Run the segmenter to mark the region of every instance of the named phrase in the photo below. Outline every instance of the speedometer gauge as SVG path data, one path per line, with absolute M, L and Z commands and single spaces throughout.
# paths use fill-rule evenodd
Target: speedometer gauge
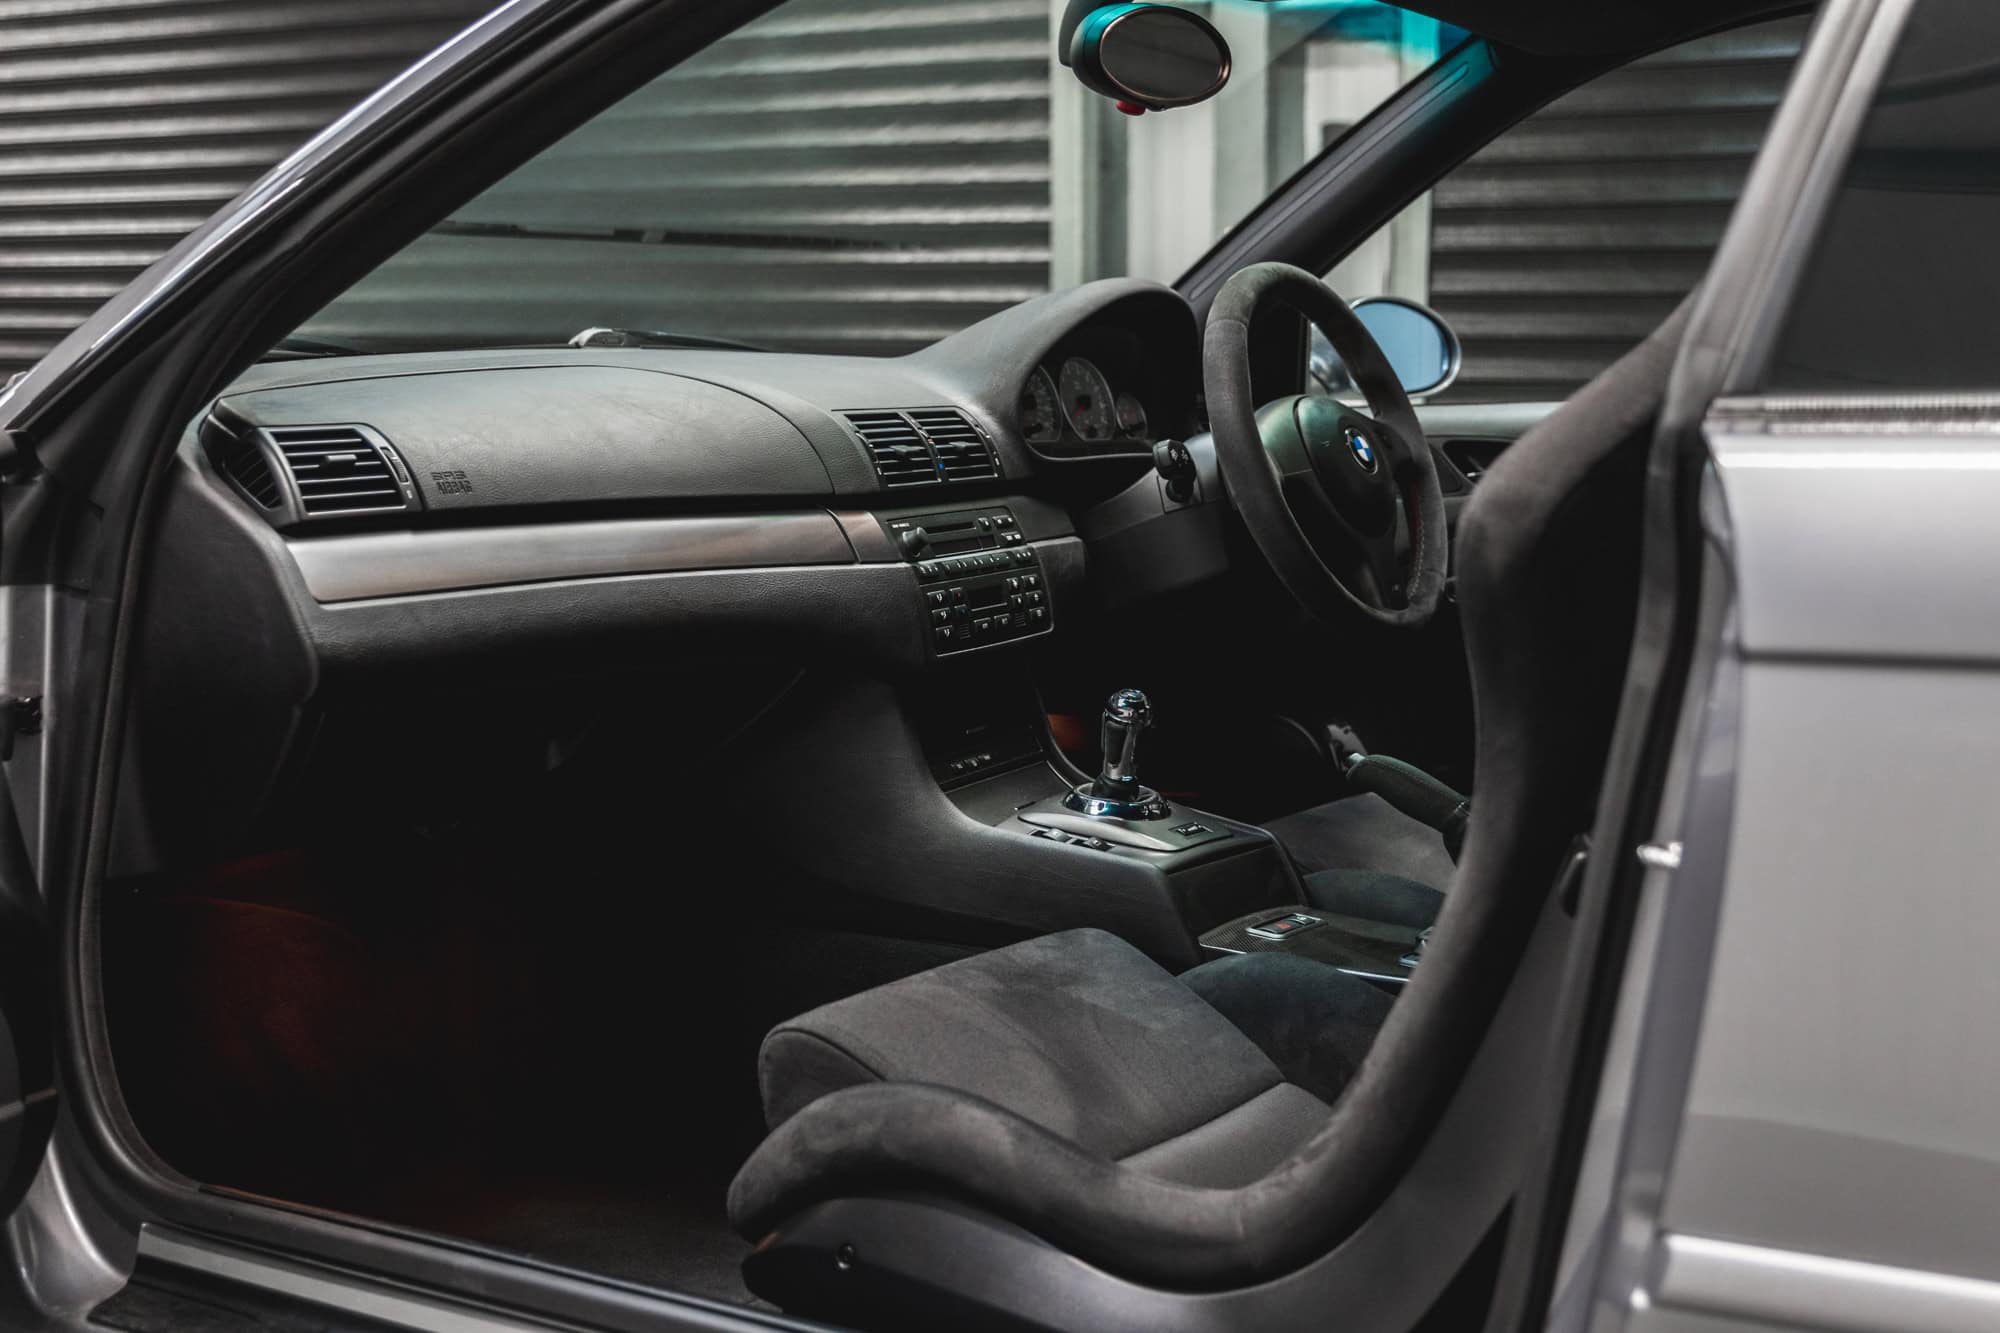
M 1063 417 L 1056 386 L 1046 369 L 1037 367 L 1024 386 L 1017 407 L 1019 425 L 1024 439 L 1032 444 L 1049 444 L 1057 442 L 1061 437 Z
M 1104 376 L 1092 362 L 1080 357 L 1074 357 L 1064 362 L 1060 370 L 1058 384 L 1063 406 L 1072 427 L 1086 441 L 1104 441 L 1112 439 L 1116 432 L 1115 410 L 1112 392 Z
M 1144 440 L 1148 434 L 1148 420 L 1143 406 L 1135 396 L 1126 392 L 1119 392 L 1115 399 L 1116 418 L 1122 435 L 1127 439 Z

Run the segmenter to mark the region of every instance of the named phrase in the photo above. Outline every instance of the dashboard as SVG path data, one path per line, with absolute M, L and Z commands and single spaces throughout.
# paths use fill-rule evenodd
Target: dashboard
M 872 358 L 687 348 L 521 348 L 319 358 L 253 366 L 189 423 L 158 495 L 141 601 L 130 761 L 131 819 L 120 819 L 119 874 L 229 854 L 306 800 L 375 802 L 390 782 L 409 800 L 448 806 L 489 793 L 510 769 L 485 757 L 513 737 L 542 764 L 560 718 L 618 712 L 625 698 L 681 700 L 668 682 L 693 672 L 708 684 L 800 673 L 969 697 L 1024 677 L 1028 656 L 1068 642 L 1088 651 L 1105 616 L 1147 617 L 1223 585 L 1234 542 L 1202 404 L 1199 321 L 1179 293 L 1149 281 L 1107 280 L 1033 298 L 906 357 Z M 1182 439 L 1195 472 L 1171 483 L 1154 469 L 1153 442 Z
M 540 691 L 546 681 L 662 671 L 698 657 L 801 663 L 893 681 L 1033 651 L 1120 600 L 1117 588 L 1162 569 L 1190 582 L 1227 570 L 1217 506 L 1169 500 L 1152 468 L 1151 441 L 1194 434 L 1201 420 L 1198 320 L 1180 295 L 1155 283 L 1112 279 L 1032 299 L 906 357 L 875 358 L 676 348 L 495 349 L 272 362 L 248 370 L 190 424 L 166 479 L 150 563 L 175 591 L 143 602 L 137 772 L 174 773 L 199 754 L 201 778 L 147 780 L 149 846 L 181 856 L 235 844 L 314 746 L 399 711 L 425 692 Z M 444 725 L 432 715 L 398 722 L 396 735 Z M 1133 544 L 1140 533 L 1174 554 L 1166 560 Z M 1204 494 L 1221 497 L 1211 463 Z M 1051 385 L 1060 421 L 1046 418 Z
M 194 429 L 192 455 L 270 526 L 299 541 L 325 531 L 412 530 L 526 518 L 585 524 L 602 514 L 683 511 L 691 506 L 903 503 L 920 494 L 980 496 L 1013 487 L 1061 491 L 1076 458 L 1147 460 L 1155 438 L 1183 438 L 1202 429 L 1198 335 L 1194 314 L 1176 292 L 1154 284 L 1115 279 L 1057 293 L 1013 307 L 905 358 L 871 358 L 697 349 L 513 349 L 333 358 L 258 366 L 229 388 Z

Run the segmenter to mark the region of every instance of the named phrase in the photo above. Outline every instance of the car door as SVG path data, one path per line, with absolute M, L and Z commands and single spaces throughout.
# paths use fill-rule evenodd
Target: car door
M 1526 1222 L 1542 1234 L 1546 1306 L 1505 1327 L 1677 1330 L 1839 1329 L 1855 1333 L 1991 1328 L 2000 1320 L 2000 1258 L 1990 1221 L 2000 1190 L 1995 1051 L 1983 1035 L 1990 1015 L 1993 825 L 1984 808 L 1997 737 L 1993 505 L 2000 458 L 1991 406 L 2000 383 L 1990 359 L 2000 268 L 1977 238 L 1991 236 L 2000 25 L 1989 5 L 1885 0 L 1830 9 L 1723 247 L 1688 339 L 1662 449 L 1703 515 L 1699 581 L 1707 641 L 1694 646 L 1665 802 L 1625 880 L 1632 945 L 1622 973 L 1597 958 L 1605 1024 L 1576 1050 L 1591 1071 L 1552 1143 L 1575 1193 Z M 1852 727 L 1866 729 L 1865 756 L 1847 761 Z
M 50 1036 L 50 1000 L 49 934 L 40 901 L 18 848 L 18 829 L 0 832 L 0 838 L 16 842 L 1 852 L 8 864 L 0 873 L 0 1215 L 11 1214 L 26 1196 L 40 1169 L 55 1113 L 56 1095 Z
M 0 583 L 0 1217 L 12 1213 L 27 1195 L 40 1170 L 57 1103 L 52 1052 L 51 933 L 35 866 L 46 848 L 45 757 L 44 748 L 46 681 L 56 665 L 52 645 L 65 619 L 73 594 L 32 577 Z M 10 481 L 0 482 L 0 566 L 20 568 L 20 553 L 7 543 L 7 516 L 26 501 L 17 454 Z M 12 442 L 0 431 L 0 447 Z

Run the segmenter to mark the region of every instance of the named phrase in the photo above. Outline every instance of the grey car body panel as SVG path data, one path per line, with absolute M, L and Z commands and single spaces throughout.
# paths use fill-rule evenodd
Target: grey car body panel
M 1987 515 L 1967 507 L 2000 465 L 2000 429 L 1934 438 L 1899 434 L 1900 412 L 1885 417 L 1885 439 L 1714 429 L 1710 441 L 1738 534 L 1746 637 L 1739 791 L 1705 1025 L 1663 1220 L 1670 1230 L 1796 1247 L 1825 1255 L 2000 1278 L 2000 1232 L 1982 1223 L 2000 1202 L 2000 1051 L 1981 1039 L 2000 994 L 1991 980 L 1991 940 L 2000 934 L 2000 899 L 1990 891 L 2000 829 L 1985 807 L 2000 748 L 2000 698 L 1988 587 L 2000 540 Z M 1801 543 L 1800 515 L 1809 510 L 1866 553 L 1843 552 L 1824 526 L 1781 558 L 1778 542 Z M 1782 471 L 1798 488 L 1769 484 Z
M 1906 411 L 1886 412 L 1871 429 L 1848 418 L 1807 428 L 1784 405 L 1750 406 L 1764 430 L 1731 429 L 1742 406 L 1720 403 L 1711 439 L 1733 510 L 1757 519 L 1737 525 L 1745 650 L 1752 656 L 1786 656 L 1804 659 L 2000 660 L 2000 583 L 1978 556 L 2000 502 L 2000 403 L 1970 408 L 1953 422 L 1913 422 Z
M 1573 1287 L 1553 1326 L 1600 1329 L 1791 1328 L 1918 1333 L 1993 1328 L 2000 1315 L 2000 1237 L 1990 1223 L 2000 1199 L 2000 1056 L 1983 1039 L 1995 1000 L 1989 957 L 2000 914 L 1989 884 L 2000 832 L 1984 809 L 2000 741 L 2000 676 L 1978 619 L 1995 537 L 1956 496 L 1965 475 L 2000 467 L 2000 434 L 1969 414 L 1947 430 L 1952 468 L 1920 450 L 1903 469 L 1892 461 L 1911 411 L 1886 406 L 1873 465 L 1852 467 L 1814 431 L 1760 432 L 1733 408 L 1711 429 L 1713 540 L 1734 559 L 1733 618 L 1698 706 L 1703 730 L 1687 763 L 1688 794 L 1661 822 L 1687 839 L 1679 869 L 1653 872 L 1618 1036 L 1632 1093 L 1608 1080 L 1595 1162 L 1580 1196 L 1597 1194 L 1623 1227 L 1623 1247 L 1574 1229 L 1570 1275 L 1597 1273 L 1595 1293 Z M 1887 641 L 1861 598 L 1846 606 L 1829 596 L 1847 562 L 1812 560 L 1829 538 L 1822 532 L 1781 560 L 1757 536 L 1797 530 L 1799 496 L 1766 480 L 1773 470 L 1813 476 L 1812 501 L 1884 566 L 1926 590 L 1923 602 L 1967 621 L 1954 637 L 1949 614 L 1907 640 Z M 1691 1069 L 1679 1088 L 1645 1086 L 1661 1056 L 1663 1022 L 1693 1013 L 1690 974 L 1657 949 L 1717 887 L 1719 913 Z M 1940 567 L 1935 546 L 1906 539 L 1909 524 L 1872 522 L 1887 494 L 1941 524 L 1956 557 Z M 1610 1138 L 1625 1134 L 1618 1173 L 1606 1173 Z M 1789 589 L 1794 605 L 1768 613 Z
M 1814 1328 L 1836 1333 L 1871 1333 L 1892 1329 L 1904 1333 L 1982 1333 L 2000 1323 L 2000 1284 L 1725 1241 L 1670 1235 L 1664 1241 L 1653 1290 L 1659 1306 L 1647 1305 L 1635 1328 L 1654 1333 L 1679 1328 Z M 1683 1309 L 1726 1312 L 1727 1322 L 1676 1323 Z

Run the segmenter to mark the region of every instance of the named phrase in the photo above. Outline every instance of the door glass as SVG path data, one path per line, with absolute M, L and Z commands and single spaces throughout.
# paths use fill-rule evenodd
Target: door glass
M 1802 391 L 1877 390 L 1989 391 L 2000 379 L 1992 353 L 2000 334 L 2000 268 L 1991 257 L 2000 226 L 2000 70 L 1991 53 L 2000 48 L 2000 5 L 1921 0 L 1912 13 L 1806 269 L 1767 378 L 1767 387 Z
M 1601 76 L 1520 123 L 1468 160 L 1337 265 L 1328 280 L 1348 300 L 1388 294 L 1426 304 L 1442 315 L 1461 340 L 1464 361 L 1457 379 L 1431 402 L 1556 401 L 1567 397 L 1658 326 L 1705 272 L 1803 41 L 1809 20 L 1799 16 L 1760 24 L 1673 47 Z

